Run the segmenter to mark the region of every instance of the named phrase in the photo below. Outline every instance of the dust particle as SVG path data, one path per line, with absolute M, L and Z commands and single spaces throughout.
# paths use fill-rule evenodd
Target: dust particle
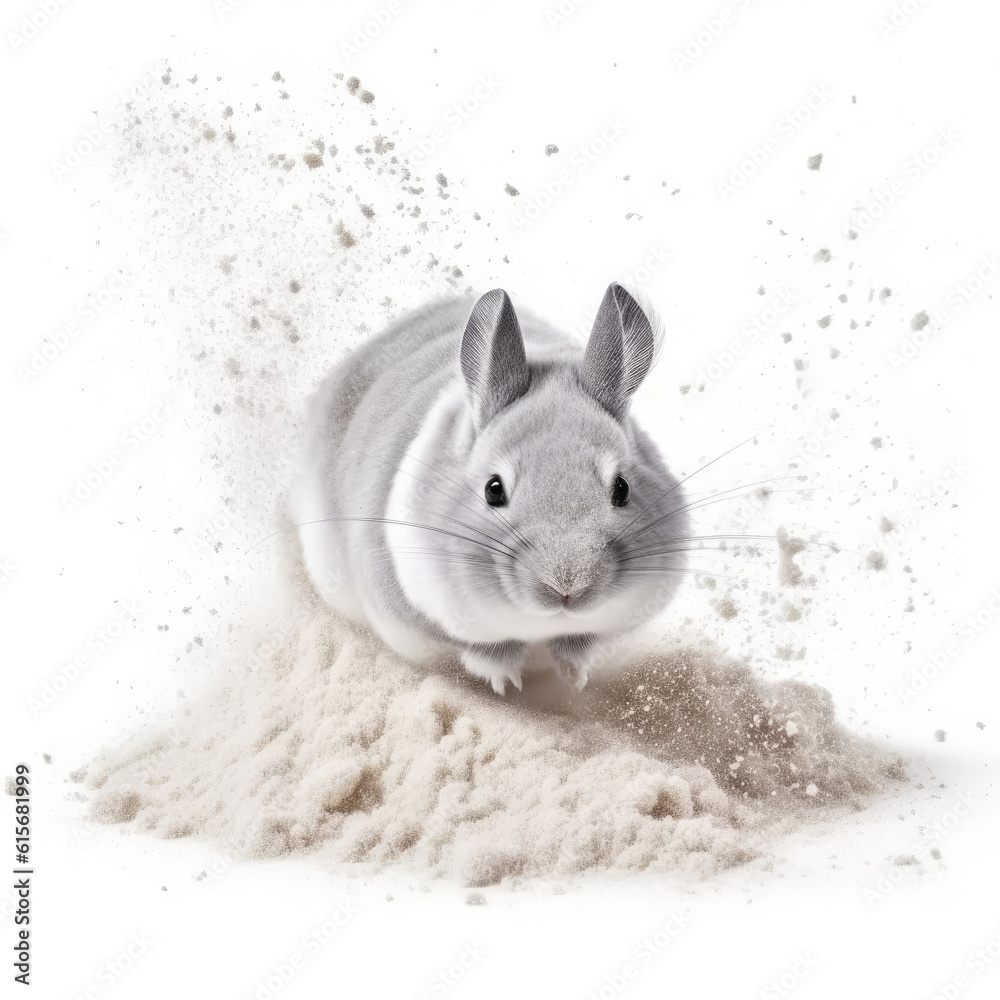
M 323 165 L 324 161 L 323 156 L 318 153 L 308 153 L 303 156 L 303 161 L 309 169 L 315 169 Z
M 717 613 L 724 619 L 730 620 L 738 616 L 738 610 L 733 602 L 728 596 L 719 601 L 716 608 Z
M 679 387 L 680 393 L 685 395 L 689 393 L 691 388 L 691 384 L 686 384 Z
M 807 157 L 807 167 L 811 170 L 819 170 L 821 166 L 824 154 L 820 153 Z
M 373 147 L 376 153 L 380 155 L 384 155 L 395 148 L 395 143 L 387 139 L 383 136 L 376 136 L 373 141 Z
M 926 311 L 920 311 L 913 316 L 910 322 L 911 330 L 918 331 L 927 326 L 930 321 L 929 317 Z
M 985 724 L 981 722 L 976 722 L 976 726 L 981 730 L 985 729 Z
M 934 732 L 934 737 L 937 742 L 945 742 L 946 738 L 946 731 L 939 729 Z
M 885 556 L 883 552 L 879 550 L 873 550 L 868 553 L 866 561 L 869 568 L 878 571 L 885 569 L 886 563 Z
M 821 328 L 828 328 L 832 320 L 832 315 L 827 315 L 817 320 L 817 325 Z
M 816 262 L 829 262 L 832 258 L 832 251 L 828 248 L 821 248 L 814 254 L 813 261 Z
M 835 359 L 840 356 L 840 350 L 835 347 L 831 346 L 829 350 L 829 355 L 831 359 Z
M 301 289 L 301 284 L 297 280 L 293 279 L 289 283 L 289 288 L 292 293 L 298 293 Z
M 373 103 L 375 99 L 374 93 L 368 90 L 364 90 L 360 95 L 360 99 L 362 103 L 369 104 Z
M 506 194 L 512 197 L 516 197 L 520 194 L 519 190 L 507 182 L 504 189 Z
M 559 151 L 559 147 L 554 144 L 549 144 L 545 146 L 544 152 L 546 156 L 551 156 L 557 154 Z
M 363 204 L 359 206 L 362 213 L 366 218 L 371 219 L 376 215 L 374 208 L 369 205 Z
M 275 82 L 284 82 L 280 71 L 276 71 L 272 74 L 271 79 Z
M 361 82 L 359 78 L 353 75 L 346 80 L 346 87 L 348 91 L 352 96 L 356 94 L 360 86 Z
M 760 297 L 764 295 L 766 291 L 765 286 L 761 285 L 757 288 L 757 293 Z
M 448 185 L 448 181 L 445 175 L 439 172 L 435 178 L 437 184 L 442 188 L 446 188 Z
M 466 905 L 477 906 L 486 905 L 486 898 L 481 892 L 472 892 L 467 895 L 465 899 Z
M 877 436 L 870 439 L 870 443 L 874 450 L 878 450 L 882 448 L 883 442 L 881 436 Z
M 881 516 L 879 527 L 880 532 L 886 534 L 892 531 L 895 528 L 896 524 L 884 516 Z
M 879 299 L 882 304 L 892 295 L 892 291 L 890 287 L 885 287 L 880 291 L 879 295 Z
M 227 106 L 224 111 L 222 116 L 224 120 L 225 119 L 231 118 L 234 112 L 232 106 Z
M 345 248 L 349 248 L 355 245 L 356 241 L 350 232 L 346 230 L 342 222 L 338 222 L 333 231 L 338 235 L 340 245 Z
M 802 585 L 803 575 L 801 568 L 794 561 L 794 557 L 806 547 L 805 539 L 789 537 L 785 528 L 782 526 L 777 529 L 776 536 L 779 547 L 779 582 L 784 585 L 796 587 Z
M 43 753 L 43 761 L 47 764 L 51 764 L 53 759 L 51 755 L 47 753 Z
M 10 796 L 17 796 L 17 786 L 13 776 L 5 776 L 5 793 Z
M 792 334 L 789 332 L 785 332 L 781 334 L 781 336 L 784 343 L 789 343 L 792 339 Z

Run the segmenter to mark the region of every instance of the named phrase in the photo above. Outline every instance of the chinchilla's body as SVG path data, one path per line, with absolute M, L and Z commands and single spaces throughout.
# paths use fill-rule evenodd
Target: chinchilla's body
M 496 290 L 477 299 L 436 302 L 404 317 L 332 370 L 312 402 L 306 444 L 290 503 L 310 576 L 323 598 L 346 615 L 368 623 L 388 645 L 413 662 L 430 663 L 449 652 L 459 652 L 467 669 L 503 693 L 506 680 L 521 687 L 521 672 L 547 658 L 579 689 L 595 656 L 615 637 L 640 625 L 666 605 L 677 587 L 688 520 L 677 481 L 628 413 L 628 399 L 652 365 L 655 343 L 652 323 L 622 286 L 611 285 L 600 307 L 586 353 L 549 326 L 526 315 L 518 318 L 506 293 Z M 550 657 L 531 655 L 544 643 Z

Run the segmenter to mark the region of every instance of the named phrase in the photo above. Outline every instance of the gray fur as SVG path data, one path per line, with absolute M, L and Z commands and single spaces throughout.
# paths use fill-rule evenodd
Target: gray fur
M 523 312 L 519 321 L 505 292 L 496 289 L 479 299 L 438 301 L 405 316 L 334 368 L 312 402 L 302 458 L 289 509 L 299 528 L 306 566 L 319 592 L 340 611 L 370 624 L 387 643 L 410 660 L 429 663 L 449 652 L 459 652 L 467 668 L 502 693 L 507 680 L 520 687 L 521 672 L 546 654 L 566 678 L 581 688 L 589 665 L 617 638 L 657 614 L 676 591 L 688 525 L 679 484 L 627 410 L 628 400 L 648 371 L 654 355 L 653 325 L 633 298 L 614 284 L 605 295 L 585 354 L 551 327 Z M 492 475 L 501 475 L 507 490 L 508 506 L 489 507 L 483 489 Z M 630 505 L 616 509 L 609 498 L 618 473 L 632 484 Z M 660 546 L 662 554 L 638 557 L 638 546 Z

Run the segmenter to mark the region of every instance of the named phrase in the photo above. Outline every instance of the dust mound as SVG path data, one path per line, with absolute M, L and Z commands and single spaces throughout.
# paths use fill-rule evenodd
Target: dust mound
M 476 886 L 596 870 L 716 872 L 758 855 L 770 827 L 808 818 L 818 804 L 850 804 L 903 775 L 898 762 L 837 728 L 826 692 L 800 683 L 761 684 L 746 666 L 706 648 L 649 656 L 611 678 L 593 682 L 580 697 L 562 700 L 543 686 L 516 699 L 499 699 L 455 667 L 429 675 L 400 660 L 364 630 L 344 622 L 303 591 L 301 618 L 270 659 L 207 698 L 172 730 L 106 753 L 90 767 L 91 819 L 108 822 L 134 820 L 137 828 L 169 837 L 194 834 L 210 837 L 238 856 L 253 858 L 317 852 L 330 861 L 416 867 Z

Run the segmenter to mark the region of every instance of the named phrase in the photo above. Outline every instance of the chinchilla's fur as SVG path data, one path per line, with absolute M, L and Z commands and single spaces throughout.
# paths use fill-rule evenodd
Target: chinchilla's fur
M 651 320 L 627 290 L 613 283 L 603 298 L 584 354 L 553 328 L 524 314 L 519 322 L 507 293 L 495 289 L 476 300 L 438 301 L 402 318 L 331 371 L 312 404 L 307 443 L 290 499 L 309 574 L 326 601 L 352 618 L 368 622 L 387 644 L 412 661 L 426 663 L 457 650 L 466 668 L 502 694 L 507 680 L 520 688 L 522 671 L 546 659 L 579 689 L 586 681 L 588 668 L 616 639 L 654 616 L 673 597 L 684 561 L 687 513 L 678 482 L 628 412 L 629 399 L 653 363 L 657 340 Z

